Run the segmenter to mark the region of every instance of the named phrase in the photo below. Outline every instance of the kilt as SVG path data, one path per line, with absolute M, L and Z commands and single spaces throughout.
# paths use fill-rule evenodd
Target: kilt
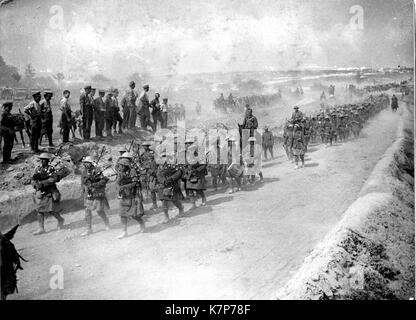
M 205 176 L 196 177 L 194 181 L 192 178 L 187 180 L 186 183 L 186 189 L 193 190 L 206 190 L 206 181 Z
M 292 149 L 293 155 L 297 156 L 301 156 L 305 154 L 305 150 L 302 148 L 303 149 L 298 148 L 294 148 Z
M 173 187 L 159 187 L 158 190 L 158 196 L 161 201 L 173 201 L 180 200 L 183 196 L 179 185 L 177 184 Z
M 110 209 L 110 208 L 107 197 L 103 197 L 101 198 L 89 199 L 85 198 L 84 201 L 84 205 L 86 210 L 95 211 L 103 211 L 106 209 Z
M 119 200 L 120 208 L 120 216 L 123 217 L 133 217 L 137 216 L 137 212 L 138 200 L 135 198 L 123 198 Z
M 244 172 L 244 167 L 240 165 L 236 164 L 231 164 L 228 168 L 228 176 L 232 178 L 237 178 L 242 176 Z
M 37 190 L 33 196 L 33 198 L 35 205 L 36 210 L 40 213 L 44 213 L 53 212 L 57 210 L 59 205 L 60 197 L 59 191 L 55 190 L 54 194 L 50 193 L 42 194 L 42 192 Z

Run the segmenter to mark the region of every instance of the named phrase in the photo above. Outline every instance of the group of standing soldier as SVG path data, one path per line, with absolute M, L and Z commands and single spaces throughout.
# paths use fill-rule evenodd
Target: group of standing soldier
M 135 90 L 135 83 L 131 81 L 128 90 L 119 103 L 119 89 L 98 90 L 98 97 L 95 96 L 97 90 L 89 85 L 85 87 L 79 98 L 79 110 L 73 112 L 70 102 L 71 91 L 64 89 L 59 109 L 61 113 L 59 121 L 63 143 L 69 143 L 70 132 L 75 139 L 75 130 L 79 127 L 79 135 L 85 140 L 90 140 L 92 126 L 95 122 L 95 135 L 98 140 L 105 137 L 111 139 L 117 134 L 122 134 L 123 130 L 135 128 L 138 116 L 141 129 L 156 131 L 158 126 L 162 128 L 167 128 L 169 115 L 176 121 L 185 119 L 185 106 L 176 104 L 173 108 L 169 103 L 167 97 L 160 101 L 160 94 L 156 93 L 154 99 L 149 100 L 149 85 L 145 85 L 141 94 L 137 94 Z M 53 111 L 51 103 L 53 96 L 53 91 L 45 90 L 43 94 L 39 91 L 32 93 L 32 100 L 24 109 L 24 115 L 20 115 L 18 120 L 16 114 L 11 114 L 12 102 L 4 103 L 4 118 L 1 135 L 4 140 L 4 151 L 3 164 L 12 164 L 11 152 L 15 137 L 15 128 L 21 116 L 24 120 L 30 140 L 30 148 L 33 153 L 41 153 L 39 148 L 44 138 L 48 140 L 49 147 L 53 147 Z

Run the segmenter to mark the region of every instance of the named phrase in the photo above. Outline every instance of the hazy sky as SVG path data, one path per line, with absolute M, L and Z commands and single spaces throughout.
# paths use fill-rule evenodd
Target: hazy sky
M 402 65 L 413 66 L 413 8 L 411 0 L 229 0 L 89 0 L 85 1 L 39 0 L 17 0 L 0 8 L 0 53 L 8 63 L 21 67 L 30 62 L 39 70 L 55 72 L 62 71 L 77 78 L 99 73 L 118 78 L 124 78 L 136 71 L 156 74 L 275 69 L 284 69 L 314 65 L 326 67 L 342 67 L 359 66 L 382 67 Z M 350 13 L 350 8 L 356 4 L 363 8 L 363 28 L 353 29 L 349 23 L 357 11 Z

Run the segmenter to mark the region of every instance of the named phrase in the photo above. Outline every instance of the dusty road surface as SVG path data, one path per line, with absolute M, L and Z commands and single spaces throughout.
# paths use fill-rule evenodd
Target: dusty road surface
M 122 240 L 115 239 L 121 233 L 116 200 L 111 200 L 110 219 L 113 228 L 106 232 L 99 217 L 94 217 L 94 234 L 86 238 L 79 237 L 83 227 L 83 211 L 76 211 L 65 215 L 67 229 L 56 232 L 56 222 L 50 217 L 45 226 L 51 232 L 37 237 L 31 235 L 36 228 L 36 223 L 24 225 L 15 237 L 15 245 L 29 262 L 24 264 L 25 271 L 19 272 L 19 294 L 9 297 L 12 299 L 273 299 L 277 288 L 281 287 L 299 267 L 306 256 L 316 244 L 341 217 L 344 211 L 355 199 L 362 185 L 379 159 L 394 140 L 400 115 L 385 110 L 368 122 L 359 139 L 329 147 L 311 146 L 307 156 L 306 168 L 294 171 L 294 164 L 287 161 L 280 149 L 276 158 L 263 164 L 265 180 L 263 184 L 258 183 L 253 187 L 230 195 L 224 191 L 208 192 L 207 206 L 189 210 L 190 204 L 185 205 L 185 217 L 176 218 L 177 211 L 171 209 L 172 221 L 166 225 L 161 224 L 162 212 L 146 215 L 148 230 L 140 234 L 138 226 L 131 222 L 129 238 Z M 53 277 L 57 269 L 62 268 L 64 280 L 62 289 L 51 289 L 50 282 L 56 283 Z

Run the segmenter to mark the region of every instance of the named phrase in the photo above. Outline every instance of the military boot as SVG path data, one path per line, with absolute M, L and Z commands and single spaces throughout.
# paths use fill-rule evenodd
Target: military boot
M 145 230 L 145 223 L 143 219 L 144 218 L 140 216 L 138 217 L 134 217 L 134 218 L 139 224 L 140 228 L 142 232 Z
M 65 221 L 59 213 L 52 212 L 51 215 L 55 218 L 57 219 L 58 223 L 57 228 L 58 230 L 62 230 L 64 225 L 64 221 Z
M 90 215 L 85 218 L 87 226 L 86 225 L 86 230 L 80 235 L 84 237 L 89 235 L 92 234 L 92 216 Z
M 168 212 L 168 210 L 164 210 L 164 219 L 163 223 L 165 224 L 169 222 L 170 218 Z
M 106 231 L 109 231 L 110 229 L 109 219 L 108 218 L 106 214 L 104 213 L 106 212 L 97 212 L 99 216 L 103 219 L 105 226 Z
M 35 232 L 32 234 L 36 235 L 40 235 L 45 233 L 44 224 L 44 214 L 42 213 L 38 213 L 37 216 L 38 223 L 39 229 Z
M 127 230 L 128 218 L 126 217 L 121 217 L 121 221 L 123 228 L 122 234 L 117 237 L 118 239 L 122 239 L 127 237 L 128 235 Z

